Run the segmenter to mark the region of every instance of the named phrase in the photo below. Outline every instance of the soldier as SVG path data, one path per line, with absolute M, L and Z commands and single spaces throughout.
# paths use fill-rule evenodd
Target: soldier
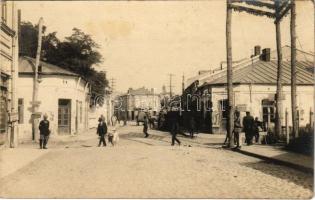
M 43 117 L 44 119 L 40 121 L 39 127 L 40 135 L 40 149 L 47 149 L 46 145 L 47 145 L 49 137 L 50 132 L 49 127 L 49 121 L 47 119 L 48 117 L 46 113 Z
M 243 128 L 245 133 L 246 141 L 247 144 L 250 145 L 252 144 L 253 131 L 254 125 L 254 118 L 251 116 L 249 110 L 248 112 L 247 110 L 246 115 L 243 119 Z
M 98 121 L 99 121 L 98 127 L 97 129 L 97 133 L 99 136 L 99 142 L 98 146 L 100 147 L 102 142 L 104 147 L 105 146 L 106 146 L 105 136 L 107 132 L 107 126 L 106 124 L 101 117 L 100 117 Z
M 236 148 L 240 148 L 239 139 L 239 134 L 241 131 L 240 115 L 240 112 L 236 110 L 235 112 L 234 127 L 234 131 L 233 129 L 234 134 L 234 138 L 237 145 Z

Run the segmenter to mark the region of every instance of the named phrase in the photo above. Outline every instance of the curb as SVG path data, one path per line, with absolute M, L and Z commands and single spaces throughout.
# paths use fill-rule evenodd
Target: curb
M 242 154 L 249 156 L 255 157 L 265 161 L 275 163 L 275 164 L 284 166 L 288 167 L 304 172 L 314 174 L 314 169 L 312 168 L 301 165 L 286 161 L 273 158 L 250 152 L 239 149 L 238 150 L 234 150 L 234 151 L 239 153 Z

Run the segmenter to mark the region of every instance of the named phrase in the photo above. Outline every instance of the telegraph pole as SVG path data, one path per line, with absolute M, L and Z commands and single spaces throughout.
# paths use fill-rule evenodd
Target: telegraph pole
M 171 73 L 169 75 L 170 81 L 170 85 L 169 86 L 170 90 L 169 94 L 170 92 L 170 97 L 172 97 L 172 88 L 175 86 L 172 86 L 172 77 L 175 75 Z
M 182 78 L 182 94 L 184 94 L 185 89 L 185 85 L 184 80 L 185 82 L 185 77 L 183 73 Z
M 227 86 L 228 106 L 228 118 L 227 135 L 229 140 L 228 147 L 231 148 L 234 146 L 233 134 L 234 120 L 234 112 L 233 91 L 233 79 L 232 58 L 232 42 L 231 29 L 232 13 L 232 9 L 230 8 L 231 0 L 227 0 L 226 25 L 226 46 L 227 66 Z
M 112 94 L 114 92 L 115 84 L 115 78 L 111 78 L 110 81 L 111 79 L 111 84 Z
M 33 110 L 32 117 L 33 138 L 33 140 L 37 141 L 38 137 L 38 127 L 40 115 L 39 117 L 38 113 L 38 109 L 39 105 L 38 98 L 38 84 L 39 86 L 38 77 L 38 68 L 40 60 L 41 49 L 42 41 L 42 30 L 43 18 L 41 17 L 39 21 L 39 23 L 38 28 L 39 26 L 38 35 L 38 41 L 36 57 L 35 63 L 34 78 L 33 92 L 32 109 Z

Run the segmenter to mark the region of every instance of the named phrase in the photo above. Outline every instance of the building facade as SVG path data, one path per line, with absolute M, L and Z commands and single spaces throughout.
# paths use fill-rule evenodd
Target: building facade
M 4 0 L 0 2 L 1 10 L 1 15 L 0 46 L 0 102 L 0 145 L 6 144 L 8 146 L 14 147 L 17 143 L 17 99 L 15 98 L 16 88 L 17 69 L 18 55 L 18 39 L 17 12 L 16 7 L 14 1 L 6 1 Z
M 117 112 L 122 119 L 126 118 L 128 120 L 135 120 L 137 115 L 138 115 L 139 111 L 144 110 L 148 112 L 153 116 L 157 115 L 161 108 L 160 98 L 159 94 L 155 94 L 154 89 L 149 90 L 143 87 L 138 89 L 134 89 L 130 88 L 126 94 L 119 96 L 115 108 Z
M 233 100 L 235 108 L 241 112 L 241 117 L 245 115 L 245 111 L 249 111 L 253 117 L 258 117 L 259 120 L 264 122 L 267 127 L 273 127 L 275 120 L 276 89 L 277 77 L 277 62 L 272 53 L 268 55 L 260 54 L 237 65 L 233 66 Z M 186 117 L 190 118 L 193 114 L 200 125 L 200 129 L 213 133 L 225 133 L 227 121 L 227 108 L 228 104 L 226 84 L 226 68 L 219 71 L 214 72 L 205 77 L 195 80 L 186 90 L 183 99 L 187 99 L 188 94 L 193 96 L 188 101 L 186 100 L 184 104 L 194 108 L 193 110 L 197 112 L 186 112 Z M 314 127 L 314 69 L 312 59 L 306 60 L 307 56 L 300 55 L 297 57 L 303 59 L 297 61 L 297 96 L 298 118 L 298 123 L 300 127 L 310 126 Z M 291 67 L 290 60 L 285 59 L 283 62 L 282 95 L 282 103 L 280 115 L 282 122 L 283 129 L 287 126 L 292 126 L 291 109 Z M 298 54 L 302 54 L 302 51 L 298 51 Z
M 88 117 L 90 102 L 90 90 L 89 83 L 77 74 L 73 73 L 54 65 L 48 64 L 50 63 L 41 62 L 39 66 L 39 80 L 38 99 L 40 100 L 38 109 L 42 116 L 47 113 L 50 123 L 50 127 L 52 134 L 57 134 L 62 135 L 66 134 L 73 135 L 85 130 L 89 127 L 88 123 L 89 119 Z M 34 139 L 34 136 L 32 132 L 32 102 L 34 74 L 35 59 L 27 57 L 19 57 L 19 74 L 17 86 L 18 111 L 19 125 L 19 136 L 20 140 L 27 140 Z

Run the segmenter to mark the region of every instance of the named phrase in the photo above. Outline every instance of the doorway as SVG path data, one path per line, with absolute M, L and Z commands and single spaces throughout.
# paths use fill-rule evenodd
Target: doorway
M 69 99 L 59 99 L 58 102 L 58 133 L 61 134 L 70 134 L 71 130 L 71 100 Z

